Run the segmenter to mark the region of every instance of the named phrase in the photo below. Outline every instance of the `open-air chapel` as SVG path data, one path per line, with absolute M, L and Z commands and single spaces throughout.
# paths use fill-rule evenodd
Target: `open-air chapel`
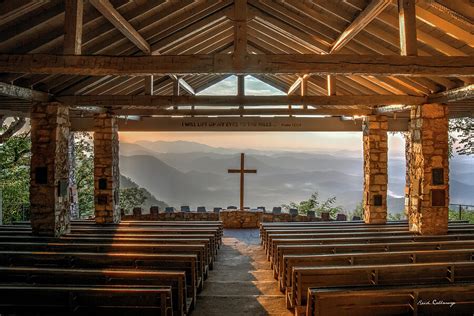
M 0 224 L 0 315 L 371 315 L 474 315 L 474 223 L 448 219 L 450 200 L 449 119 L 474 117 L 474 3 L 469 0 L 38 0 L 6 0 L 0 2 L 0 119 L 11 126 L 2 135 L 1 142 L 15 134 L 26 120 L 30 126 L 31 154 L 29 165 L 29 219 Z M 243 152 L 239 165 L 227 166 L 241 186 L 234 189 L 240 205 L 215 209 L 153 206 L 148 211 L 136 206 L 131 214 L 120 209 L 119 132 L 204 132 L 358 132 L 363 146 L 363 216 L 352 218 L 313 213 L 282 212 L 280 208 L 250 210 L 245 205 L 245 179 L 258 170 L 247 167 Z M 78 219 L 74 184 L 71 136 L 78 132 L 93 132 L 93 217 Z M 387 220 L 388 134 L 402 131 L 406 139 L 405 220 Z M 265 96 L 245 95 L 245 77 L 249 75 L 286 93 Z M 203 96 L 198 93 L 231 76 L 237 76 L 237 95 Z

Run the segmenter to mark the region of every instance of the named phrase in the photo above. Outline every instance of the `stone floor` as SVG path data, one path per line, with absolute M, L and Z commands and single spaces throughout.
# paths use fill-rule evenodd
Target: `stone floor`
M 224 233 L 223 245 L 219 251 L 218 260 L 205 283 L 203 291 L 198 295 L 197 306 L 191 316 L 208 316 L 217 315 L 221 316 L 234 315 L 270 315 L 289 316 L 294 314 L 286 309 L 284 294 L 279 291 L 277 281 L 273 278 L 271 270 L 263 249 L 260 244 L 259 233 L 258 229 L 226 229 Z

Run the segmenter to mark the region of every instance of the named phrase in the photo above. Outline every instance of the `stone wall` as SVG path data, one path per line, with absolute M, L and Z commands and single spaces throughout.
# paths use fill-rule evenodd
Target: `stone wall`
M 116 120 L 114 117 L 108 114 L 99 114 L 94 117 L 94 172 L 95 218 L 97 223 L 118 223 L 120 220 L 119 197 L 119 184 L 120 180 L 119 163 L 119 149 L 118 128 Z
M 224 210 L 219 213 L 209 212 L 175 212 L 171 213 L 161 212 L 157 212 L 157 209 L 152 207 L 150 210 L 150 214 L 142 214 L 141 209 L 135 208 L 133 214 L 128 215 L 122 214 L 122 220 L 167 221 L 218 221 L 218 220 L 222 221 L 225 228 L 258 228 L 261 222 L 300 222 L 321 221 L 322 218 L 303 215 L 297 215 L 293 216 L 287 213 L 275 214 L 258 211 L 254 212 L 252 211 Z
M 163 213 L 157 213 L 129 215 L 122 215 L 122 220 L 132 220 L 155 221 L 219 221 L 219 213 L 214 213 L 208 212 L 204 213 L 190 212 L 181 212 L 167 213 L 161 212 Z
M 387 216 L 387 148 L 387 138 L 388 122 L 386 116 L 378 115 L 370 115 L 364 120 L 363 127 L 364 168 L 364 190 L 363 197 L 364 219 L 366 223 L 373 224 L 381 224 L 386 222 Z
M 287 213 L 275 214 L 269 213 L 265 213 L 262 211 L 258 211 L 254 212 L 250 211 L 229 210 L 225 210 L 220 213 L 220 220 L 222 221 L 225 228 L 258 228 L 261 222 L 293 222 L 297 221 L 302 222 L 316 221 L 320 221 L 322 219 L 315 217 L 310 217 L 303 215 L 299 215 L 293 216 Z
M 410 230 L 426 235 L 447 233 L 448 223 L 449 188 L 449 167 L 448 120 L 448 109 L 446 105 L 436 104 L 427 104 L 415 107 L 411 110 L 410 133 L 410 148 L 408 217 Z
M 70 228 L 69 221 L 69 175 L 68 142 L 70 130 L 69 111 L 68 107 L 57 103 L 33 105 L 31 113 L 31 152 L 30 201 L 32 233 L 38 235 L 59 236 L 68 232 Z

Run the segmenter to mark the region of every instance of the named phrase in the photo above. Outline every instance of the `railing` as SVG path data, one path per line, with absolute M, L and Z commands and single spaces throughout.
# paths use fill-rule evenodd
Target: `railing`
M 457 218 L 460 220 L 465 219 L 469 219 L 472 217 L 474 217 L 474 205 L 458 204 L 450 204 L 449 207 L 450 211 L 456 211 L 459 213 L 458 214 Z M 463 216 L 463 214 L 466 215 L 468 216 Z

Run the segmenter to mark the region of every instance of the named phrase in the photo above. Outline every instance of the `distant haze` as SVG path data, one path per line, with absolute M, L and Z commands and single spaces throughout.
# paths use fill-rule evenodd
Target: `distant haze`
M 246 205 L 253 208 L 260 206 L 271 207 L 307 199 L 313 192 L 318 191 L 323 199 L 333 196 L 337 197 L 337 204 L 349 212 L 362 200 L 363 174 L 362 148 L 344 147 L 333 149 L 315 146 L 305 151 L 300 147 L 295 147 L 291 150 L 280 150 L 285 146 L 280 142 L 266 148 L 254 146 L 246 146 L 242 139 L 232 139 L 233 147 L 228 142 L 226 147 L 213 146 L 212 136 L 217 137 L 229 136 L 213 132 L 205 142 L 191 141 L 182 134 L 179 141 L 139 140 L 134 143 L 126 143 L 121 134 L 120 161 L 121 173 L 148 190 L 157 198 L 173 206 L 190 205 L 194 210 L 197 206 L 216 207 L 224 207 L 238 204 L 239 190 L 239 175 L 227 174 L 227 169 L 239 167 L 239 152 L 246 152 L 246 167 L 258 169 L 258 173 L 246 176 Z M 474 158 L 456 157 L 451 160 L 450 170 L 451 180 L 451 203 L 474 204 Z M 391 150 L 389 156 L 389 211 L 393 213 L 402 212 L 404 203 L 403 196 L 405 181 L 405 161 L 402 153 Z M 396 142 L 403 148 L 403 139 L 390 135 L 391 143 Z M 264 140 L 257 135 L 253 135 L 258 140 L 265 144 Z M 326 140 L 321 146 L 330 145 L 330 141 Z M 291 134 L 293 138 L 299 134 Z

